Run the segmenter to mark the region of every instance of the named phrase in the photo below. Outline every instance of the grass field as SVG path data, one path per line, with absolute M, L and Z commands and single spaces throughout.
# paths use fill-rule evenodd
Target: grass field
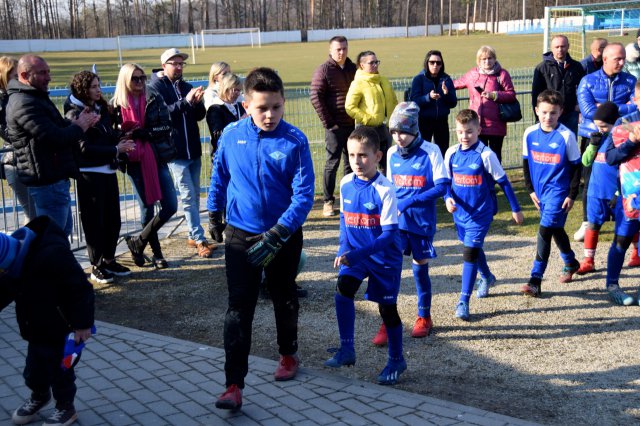
M 382 63 L 379 72 L 390 78 L 412 77 L 420 71 L 425 53 L 432 48 L 443 51 L 447 73 L 458 75 L 475 65 L 475 54 L 480 45 L 491 45 L 496 49 L 499 62 L 508 70 L 535 66 L 541 59 L 542 35 L 527 35 L 517 36 L 478 34 L 469 36 L 404 38 L 361 40 L 350 41 L 350 56 L 353 60 L 361 50 L 374 50 Z M 204 52 L 196 50 L 196 65 L 189 64 L 185 72 L 187 78 L 207 77 L 210 64 L 216 61 L 224 61 L 230 63 L 234 72 L 245 74 L 252 68 L 258 66 L 269 66 L 278 70 L 288 88 L 307 87 L 313 71 L 324 59 L 328 53 L 327 42 L 266 44 L 261 48 L 252 48 L 247 46 L 208 48 Z M 116 51 L 93 51 L 89 52 L 47 52 L 42 54 L 50 64 L 52 71 L 52 87 L 65 87 L 74 73 L 91 67 L 95 62 L 105 85 L 116 81 L 118 69 L 118 56 Z M 123 62 L 137 62 L 149 71 L 159 66 L 159 58 L 165 48 L 123 51 Z M 628 38 L 610 37 L 611 41 L 629 42 Z M 181 49 L 189 53 L 188 49 Z

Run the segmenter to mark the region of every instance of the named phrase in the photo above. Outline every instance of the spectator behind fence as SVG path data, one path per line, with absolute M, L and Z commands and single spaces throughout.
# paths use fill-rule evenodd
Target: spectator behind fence
M 577 135 L 579 110 L 577 100 L 577 89 L 581 79 L 585 75 L 581 64 L 569 56 L 569 42 L 567 37 L 563 35 L 556 35 L 551 41 L 551 51 L 543 54 L 541 63 L 537 65 L 534 71 L 532 85 L 531 104 L 534 111 L 537 105 L 537 98 L 539 94 L 548 89 L 560 92 L 563 96 L 562 114 L 558 120 Z
M 417 103 L 420 108 L 420 112 L 418 121 L 420 134 L 425 141 L 435 143 L 439 148 L 442 157 L 449 146 L 449 128 L 448 117 L 451 109 L 457 105 L 457 100 L 455 88 L 451 79 L 445 72 L 445 66 L 442 54 L 439 50 L 432 50 L 426 53 L 423 65 L 423 70 L 413 78 L 410 95 L 410 100 Z
M 218 91 L 219 95 L 207 110 L 206 119 L 210 131 L 211 139 L 211 156 L 212 162 L 218 146 L 218 141 L 224 129 L 227 125 L 240 119 L 245 118 L 246 114 L 243 106 L 238 100 L 242 90 L 242 83 L 239 77 L 234 74 L 226 74 L 219 83 Z
M 470 70 L 460 78 L 455 80 L 454 85 L 456 89 L 468 88 L 470 101 L 469 107 L 479 115 L 481 129 L 480 138 L 496 155 L 501 163 L 503 142 L 507 129 L 507 123 L 500 120 L 499 103 L 512 103 L 516 101 L 516 93 L 509 73 L 498 63 L 495 49 L 489 46 L 483 46 L 477 51 L 476 60 L 477 66 Z
M 383 157 L 379 163 L 382 174 L 386 174 L 386 152 L 391 142 L 390 132 L 385 124 L 398 102 L 394 91 L 388 79 L 380 75 L 378 70 L 380 62 L 373 51 L 364 51 L 359 54 L 357 59 L 358 67 L 354 80 L 350 86 L 345 103 L 345 109 L 349 116 L 355 119 L 356 128 L 361 125 L 373 127 L 377 132 Z
M 49 215 L 64 231 L 67 236 L 71 235 L 73 224 L 71 209 L 70 184 L 69 178 L 78 176 L 78 168 L 73 155 L 73 148 L 84 135 L 85 131 L 99 121 L 100 116 L 92 112 L 83 111 L 74 119 L 68 122 L 48 96 L 48 86 L 51 79 L 49 66 L 43 58 L 31 54 L 22 56 L 18 63 L 18 80 L 11 80 L 8 85 L 9 101 L 7 105 L 7 122 L 9 139 L 15 151 L 19 179 L 28 187 L 29 193 L 35 204 L 36 216 Z
M 586 75 L 601 69 L 602 65 L 602 55 L 604 49 L 608 43 L 607 39 L 601 38 L 595 38 L 592 42 L 590 46 L 590 53 L 587 57 L 583 58 L 580 62 Z
M 354 128 L 354 120 L 347 113 L 345 109 L 345 101 L 349 87 L 353 80 L 356 72 L 356 66 L 348 56 L 348 42 L 345 36 L 335 36 L 329 40 L 329 58 L 314 71 L 310 88 L 310 100 L 323 125 L 325 132 L 325 138 L 326 160 L 323 175 L 323 216 L 328 217 L 335 215 L 335 198 L 334 193 L 338 168 L 342 156 L 345 176 L 351 172 L 349 164 L 346 146 L 348 137 Z
M 176 150 L 171 138 L 172 123 L 168 109 L 161 96 L 150 87 L 145 88 L 146 76 L 140 65 L 128 63 L 120 69 L 112 102 L 116 110 L 117 121 L 126 138 L 135 140 L 135 149 L 127 154 L 126 171 L 135 189 L 140 207 L 141 221 L 144 228 L 138 236 L 127 236 L 126 241 L 135 264 L 140 267 L 145 264 L 144 248 L 149 244 L 153 253 L 152 264 L 160 270 L 169 267 L 162 253 L 157 232 L 177 212 L 177 201 L 175 189 L 167 163 L 175 158 Z M 154 206 L 160 200 L 160 210 L 154 217 Z
M 71 425 L 77 418 L 74 402 L 77 389 L 75 382 L 74 364 L 62 366 L 65 343 L 71 333 L 77 345 L 90 338 L 94 321 L 94 290 L 70 248 L 67 237 L 51 218 L 42 215 L 10 235 L 0 233 L 0 311 L 15 300 L 15 311 L 21 337 L 28 342 L 23 377 L 31 395 L 12 413 L 12 422 L 17 425 L 29 424 L 39 418 L 38 412 L 50 402 L 52 394 L 55 401 L 55 411 L 45 420 L 44 425 Z M 5 394 L 2 400 L 7 402 L 14 399 Z M 22 364 L 14 359 L 11 363 Z
M 161 56 L 162 70 L 153 73 L 149 87 L 162 96 L 170 113 L 172 125 L 171 137 L 178 154 L 168 164 L 181 200 L 188 231 L 187 246 L 196 249 L 198 256 L 205 258 L 210 257 L 215 245 L 210 245 L 205 237 L 204 230 L 200 222 L 200 181 L 202 149 L 198 121 L 205 118 L 206 112 L 202 98 L 205 91 L 200 87 L 194 87 L 183 79 L 183 70 L 187 65 L 186 60 L 189 56 L 174 48 L 166 50 Z
M 115 262 L 115 253 L 121 226 L 118 180 L 116 174 L 118 156 L 122 153 L 131 152 L 135 147 L 134 141 L 126 139 L 119 141 L 118 134 L 113 128 L 108 104 L 102 96 L 99 77 L 90 71 L 83 71 L 74 75 L 70 85 L 71 93 L 64 105 L 66 118 L 73 119 L 86 109 L 100 115 L 100 121 L 86 131 L 77 148 L 77 159 L 80 173 L 77 179 L 77 199 L 89 257 L 92 266 L 91 279 L 99 283 L 113 283 L 114 275 L 123 276 L 130 274 L 130 269 Z
M 203 96 L 205 109 L 208 110 L 218 96 L 219 83 L 224 76 L 231 73 L 231 69 L 228 63 L 220 61 L 221 62 L 214 62 L 211 66 L 208 79 L 209 81 L 208 87 L 205 89 L 204 98 Z
M 24 215 L 24 223 L 27 223 L 36 217 L 35 208 L 35 204 L 29 195 L 27 187 L 22 183 L 18 177 L 13 149 L 9 141 L 6 119 L 6 108 L 8 101 L 7 87 L 9 81 L 17 79 L 17 69 L 18 61 L 14 58 L 7 56 L 2 56 L 0 59 L 0 135 L 4 140 L 4 148 L 10 150 L 2 155 L 3 170 L 8 184 L 12 189 L 19 204 L 22 207 Z
M 594 122 L 594 116 L 598 106 L 606 101 L 611 101 L 618 105 L 620 115 L 624 116 L 637 110 L 636 104 L 631 103 L 633 96 L 636 80 L 634 76 L 623 71 L 626 54 L 623 45 L 619 43 L 610 43 L 603 51 L 603 67 L 599 70 L 584 77 L 581 81 L 578 88 L 578 99 L 582 120 L 579 126 L 580 146 L 580 152 L 583 153 L 588 145 L 591 135 L 599 130 Z M 583 190 L 582 198 L 583 204 L 583 220 L 581 226 L 574 234 L 574 241 L 583 241 L 588 224 L 587 205 L 587 195 L 592 166 L 582 168 Z
M 637 79 L 640 78 L 640 48 L 638 42 L 640 39 L 640 28 L 636 34 L 636 41 L 628 44 L 625 48 L 626 54 L 626 59 L 624 69 L 622 70 L 632 75 Z

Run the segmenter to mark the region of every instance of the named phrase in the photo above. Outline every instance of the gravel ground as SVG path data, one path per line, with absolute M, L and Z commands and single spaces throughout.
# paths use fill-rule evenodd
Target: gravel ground
M 640 306 L 618 307 L 611 304 L 603 292 L 607 251 L 611 233 L 602 236 L 596 264 L 601 270 L 569 284 L 557 283 L 562 263 L 554 246 L 540 300 L 523 297 L 518 290 L 527 280 L 535 249 L 535 239 L 491 234 L 484 245 L 490 265 L 499 282 L 488 299 L 471 298 L 471 322 L 458 321 L 453 314 L 460 289 L 461 247 L 452 228 L 440 230 L 436 237 L 438 258 L 432 261 L 430 271 L 434 291 L 432 309 L 436 332 L 424 339 L 412 339 L 409 333 L 416 316 L 416 296 L 409 260 L 405 264 L 399 300 L 399 311 L 405 327 L 404 350 L 409 369 L 401 376 L 398 388 L 545 424 L 638 424 L 640 420 L 640 353 L 637 342 L 640 338 Z M 121 260 L 135 271 L 133 276 L 108 285 L 97 285 L 97 319 L 216 346 L 222 347 L 222 327 L 226 303 L 223 248 L 216 250 L 212 259 L 201 259 L 185 246 L 185 235 L 176 235 L 162 242 L 163 248 L 172 268 L 161 271 L 134 267 L 127 255 Z M 297 281 L 310 292 L 301 302 L 299 326 L 299 353 L 304 367 L 325 370 L 322 364 L 330 355 L 326 350 L 339 344 L 333 301 L 336 272 L 331 266 L 337 248 L 338 220 L 320 218 L 316 208 L 305 225 L 305 248 L 309 261 Z M 376 305 L 362 300 L 363 286 L 356 297 L 356 366 L 332 371 L 338 374 L 373 382 L 386 361 L 386 348 L 376 348 L 369 342 L 381 324 Z M 271 301 L 260 300 L 255 315 L 252 354 L 276 360 L 275 328 Z M 621 285 L 636 291 L 639 270 L 624 269 Z M 576 242 L 573 249 L 581 256 L 583 246 Z

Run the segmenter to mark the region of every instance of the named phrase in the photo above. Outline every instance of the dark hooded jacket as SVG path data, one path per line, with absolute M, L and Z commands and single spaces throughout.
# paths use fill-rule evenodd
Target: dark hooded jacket
M 12 234 L 21 244 L 16 258 L 7 272 L 0 279 L 0 310 L 14 300 L 17 320 L 21 336 L 29 342 L 54 345 L 61 345 L 66 335 L 74 330 L 90 328 L 94 323 L 94 290 L 70 248 L 68 239 L 62 230 L 47 216 L 40 216 Z
M 154 90 L 161 95 L 166 104 L 171 116 L 172 126 L 172 139 L 177 151 L 177 159 L 197 159 L 201 157 L 202 153 L 201 143 L 198 122 L 205 118 L 206 112 L 203 101 L 198 103 L 191 105 L 185 98 L 193 86 L 181 78 L 173 84 L 167 76 L 158 77 L 158 72 L 153 72 L 149 86 Z

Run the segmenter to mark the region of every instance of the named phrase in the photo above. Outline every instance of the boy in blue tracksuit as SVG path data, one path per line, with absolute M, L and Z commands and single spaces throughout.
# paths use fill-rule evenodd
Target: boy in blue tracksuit
M 242 390 L 248 367 L 252 325 L 263 269 L 266 276 L 274 306 L 280 361 L 274 375 L 277 381 L 294 379 L 298 369 L 297 338 L 298 302 L 295 279 L 303 242 L 302 225 L 313 204 L 314 188 L 314 172 L 307 139 L 301 131 L 283 120 L 284 108 L 284 90 L 282 81 L 274 70 L 267 68 L 258 68 L 251 71 L 245 79 L 243 105 L 249 117 L 229 125 L 222 134 L 214 160 L 208 203 L 211 237 L 221 243 L 224 230 L 227 284 L 229 293 L 224 328 L 226 390 L 215 403 L 217 408 L 237 410 L 242 406 Z M 226 225 L 222 221 L 223 211 L 226 213 Z
M 445 197 L 446 209 L 454 215 L 454 220 L 460 241 L 464 244 L 461 294 L 454 315 L 464 321 L 469 321 L 469 301 L 475 282 L 477 287 L 477 297 L 487 297 L 491 286 L 495 284 L 496 278 L 490 271 L 483 248 L 483 244 L 497 209 L 497 201 L 494 187 L 496 182 L 502 188 L 511 206 L 513 219 L 518 224 L 523 224 L 523 214 L 510 183 L 495 153 L 477 139 L 480 132 L 480 120 L 476 112 L 467 108 L 459 112 L 456 118 L 456 133 L 459 143 L 449 148 L 446 153 L 444 161 L 451 183 L 450 189 Z M 476 278 L 479 271 L 480 277 L 476 283 Z
M 377 378 L 378 384 L 391 385 L 396 383 L 400 374 L 407 368 L 402 349 L 402 325 L 397 309 L 397 303 L 402 267 L 402 252 L 398 226 L 397 200 L 393 186 L 376 168 L 382 157 L 376 130 L 363 125 L 352 132 L 347 141 L 347 146 L 352 173 L 344 177 L 340 184 L 341 201 L 340 216 L 340 246 L 333 265 L 340 268 L 336 288 L 335 303 L 340 339 L 340 347 L 331 359 L 325 362 L 326 366 L 337 368 L 342 366 L 355 364 L 356 359 L 354 345 L 355 310 L 354 297 L 364 279 L 368 277 L 368 285 L 365 297 L 369 300 L 377 303 L 388 334 L 388 363 Z
M 564 284 L 570 282 L 580 266 L 571 247 L 569 238 L 564 228 L 568 213 L 571 209 L 577 196 L 580 176 L 580 152 L 573 132 L 557 121 L 562 113 L 563 97 L 558 91 L 546 90 L 538 94 L 536 112 L 540 122 L 526 129 L 523 138 L 523 172 L 526 186 L 536 207 L 540 212 L 540 224 L 538 233 L 536 254 L 528 284 L 522 287 L 521 292 L 527 296 L 538 297 L 541 293 L 541 284 L 550 254 L 552 237 L 558 247 L 565 265 L 559 281 Z
M 397 145 L 390 148 L 387 154 L 387 177 L 394 184 L 398 200 L 398 222 L 404 253 L 413 256 L 412 268 L 418 299 L 418 313 L 411 335 L 415 338 L 423 338 L 430 334 L 433 324 L 430 313 L 432 295 L 428 261 L 438 256 L 432 242 L 436 231 L 436 199 L 444 195 L 450 183 L 439 147 L 435 144 L 424 141 L 419 132 L 419 106 L 413 102 L 401 102 L 395 109 L 389 121 L 390 132 Z

